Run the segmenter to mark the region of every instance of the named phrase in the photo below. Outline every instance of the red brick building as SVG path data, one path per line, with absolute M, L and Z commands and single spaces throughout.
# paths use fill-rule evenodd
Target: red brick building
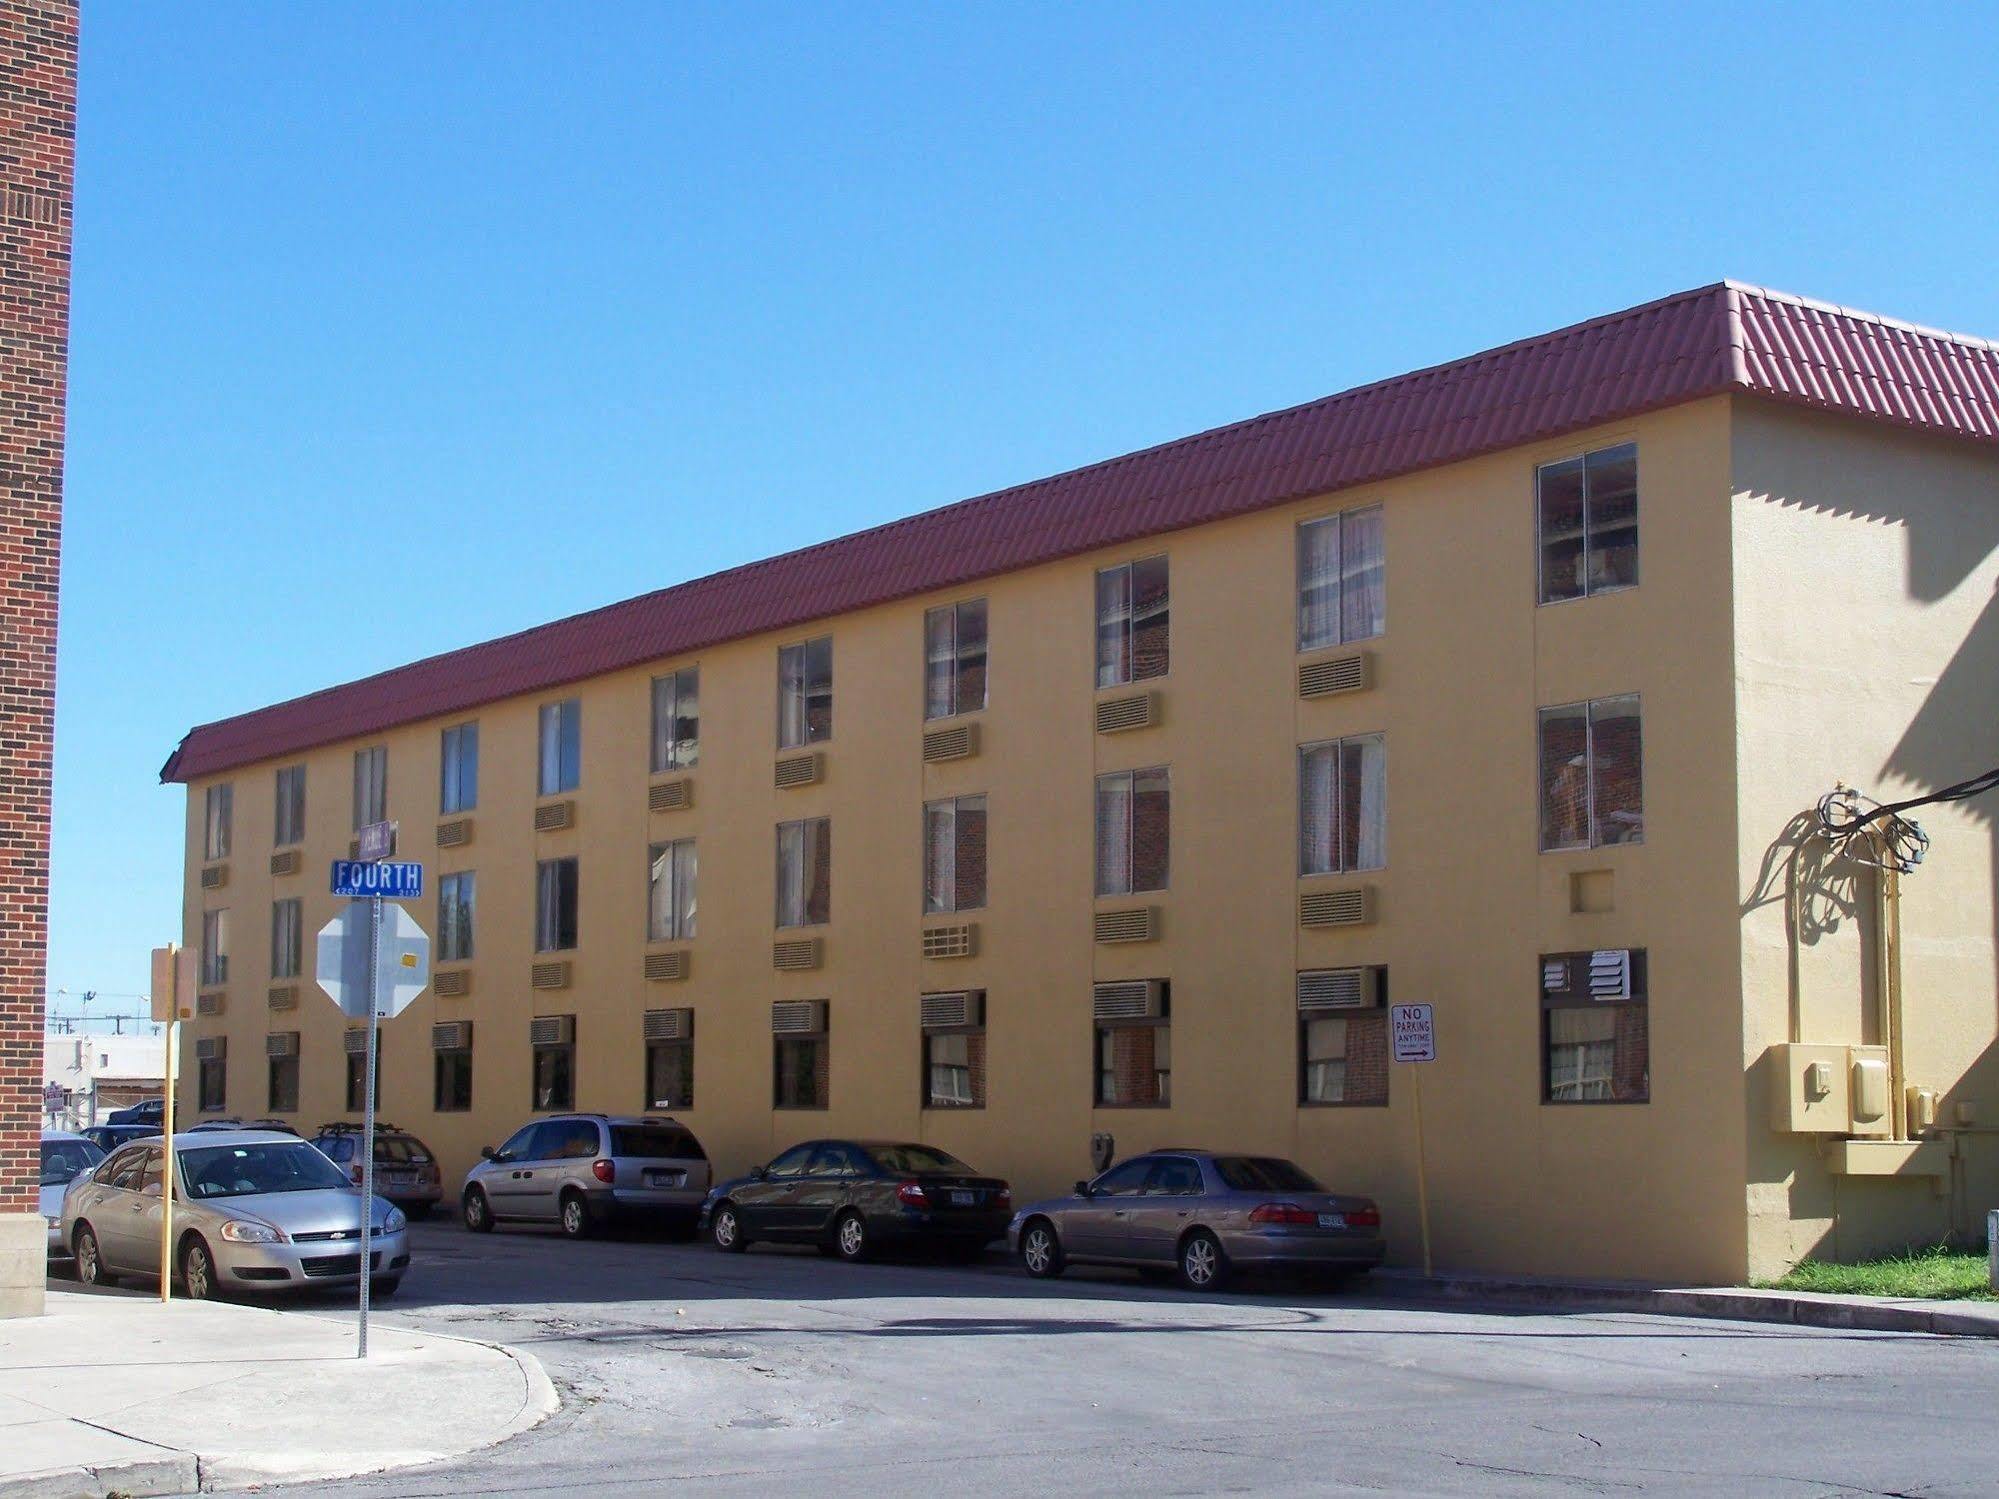
M 74 154 L 78 6 L 71 0 L 0 0 L 0 354 L 0 478 L 5 508 L 0 524 L 0 1315 L 36 1313 L 41 1309 L 45 1248 L 38 1198 L 52 742 Z

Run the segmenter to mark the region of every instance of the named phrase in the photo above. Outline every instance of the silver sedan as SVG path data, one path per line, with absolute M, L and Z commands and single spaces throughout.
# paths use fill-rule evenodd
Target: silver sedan
M 355 1285 L 360 1277 L 361 1196 L 327 1157 L 296 1136 L 265 1131 L 242 1130 L 186 1133 L 173 1138 L 179 1185 L 173 1211 L 174 1270 L 189 1297 L 200 1299 L 231 1291 L 268 1292 L 301 1287 Z M 125 1145 L 65 1196 L 62 1213 L 62 1235 L 75 1254 L 77 1277 L 86 1284 L 108 1283 L 123 1275 L 158 1277 L 160 1266 L 163 1143 L 156 1138 Z M 373 1203 L 372 1293 L 379 1298 L 393 1294 L 410 1262 L 405 1216 L 378 1197 Z
M 62 1233 L 61 1213 L 64 1196 L 71 1185 L 105 1159 L 104 1150 L 83 1136 L 61 1132 L 43 1132 L 40 1144 L 40 1209 L 46 1224 L 49 1256 L 62 1256 L 68 1254 L 68 1245 Z
M 1368 1198 L 1329 1193 L 1296 1165 L 1280 1158 L 1187 1150 L 1157 1151 L 1120 1163 L 1066 1197 L 1034 1203 L 1017 1212 L 1009 1226 L 1009 1243 L 1031 1276 L 1058 1275 L 1070 1263 L 1088 1263 L 1174 1270 L 1189 1289 L 1217 1290 L 1235 1269 L 1294 1269 L 1346 1275 L 1379 1265 L 1384 1252 L 1378 1207 Z

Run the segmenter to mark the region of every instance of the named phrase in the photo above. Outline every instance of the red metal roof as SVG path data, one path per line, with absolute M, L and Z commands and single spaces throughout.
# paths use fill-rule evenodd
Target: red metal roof
M 1474 355 L 702 578 L 191 730 L 162 769 L 163 781 L 181 781 L 513 696 L 1073 555 L 1471 457 L 1725 391 L 1742 391 L 1961 438 L 1999 442 L 1999 345 L 1726 281 Z

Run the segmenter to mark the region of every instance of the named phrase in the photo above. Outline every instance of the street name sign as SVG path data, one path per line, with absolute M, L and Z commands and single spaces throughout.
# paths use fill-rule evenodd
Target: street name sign
M 318 938 L 316 981 L 348 1017 L 363 1021 L 369 1017 L 371 926 L 370 902 L 356 902 L 322 928 Z M 381 932 L 374 970 L 375 1016 L 386 1019 L 399 1015 L 429 983 L 430 939 L 414 919 L 399 905 L 384 904 L 381 909 Z
M 1429 1003 L 1391 1006 L 1391 1027 L 1393 1058 L 1396 1062 L 1428 1063 L 1436 1061 L 1432 1007 Z
M 371 862 L 364 859 L 332 861 L 331 891 L 334 895 L 355 898 L 379 897 L 391 900 L 418 899 L 423 894 L 423 866 L 415 862 Z
M 395 850 L 395 839 L 397 824 L 386 820 L 365 825 L 357 831 L 357 858 L 366 862 L 378 862 L 388 858 Z

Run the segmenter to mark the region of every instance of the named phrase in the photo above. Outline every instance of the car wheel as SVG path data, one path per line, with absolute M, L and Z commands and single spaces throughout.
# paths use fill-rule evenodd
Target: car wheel
M 581 1239 L 589 1237 L 593 1227 L 588 1205 L 581 1194 L 572 1192 L 562 1198 L 560 1206 L 560 1227 L 565 1236 L 572 1239 Z
M 371 1300 L 385 1301 L 393 1299 L 399 1292 L 402 1276 L 373 1279 L 370 1284 L 370 1294 Z
M 740 1221 L 734 1204 L 724 1201 L 713 1210 L 710 1223 L 710 1238 L 716 1249 L 726 1253 L 742 1253 L 747 1247 L 749 1241 L 742 1231 Z
M 483 1190 L 475 1187 L 466 1191 L 462 1201 L 462 1216 L 465 1227 L 473 1233 L 489 1233 L 494 1227 L 490 1206 Z
M 1024 1228 L 1020 1242 L 1020 1254 L 1023 1266 L 1030 1275 L 1039 1278 L 1050 1278 L 1061 1274 L 1065 1266 L 1065 1257 L 1052 1224 L 1044 1219 L 1035 1219 Z
M 211 1300 L 219 1297 L 221 1288 L 211 1252 L 203 1239 L 198 1236 L 191 1236 L 183 1242 L 180 1258 L 180 1274 L 185 1294 L 191 1300 Z
M 861 1262 L 868 1258 L 871 1247 L 865 1222 L 860 1213 L 850 1210 L 839 1218 L 835 1226 L 834 1239 L 836 1250 L 840 1258 L 849 1262 Z
M 76 1229 L 73 1241 L 76 1277 L 79 1283 L 86 1286 L 107 1287 L 116 1284 L 116 1278 L 105 1270 L 96 1236 L 89 1224 L 83 1223 Z
M 1207 1229 L 1196 1229 L 1183 1239 L 1180 1246 L 1178 1266 L 1181 1283 L 1190 1290 L 1217 1291 L 1226 1280 L 1228 1272 L 1227 1262 L 1219 1241 Z

